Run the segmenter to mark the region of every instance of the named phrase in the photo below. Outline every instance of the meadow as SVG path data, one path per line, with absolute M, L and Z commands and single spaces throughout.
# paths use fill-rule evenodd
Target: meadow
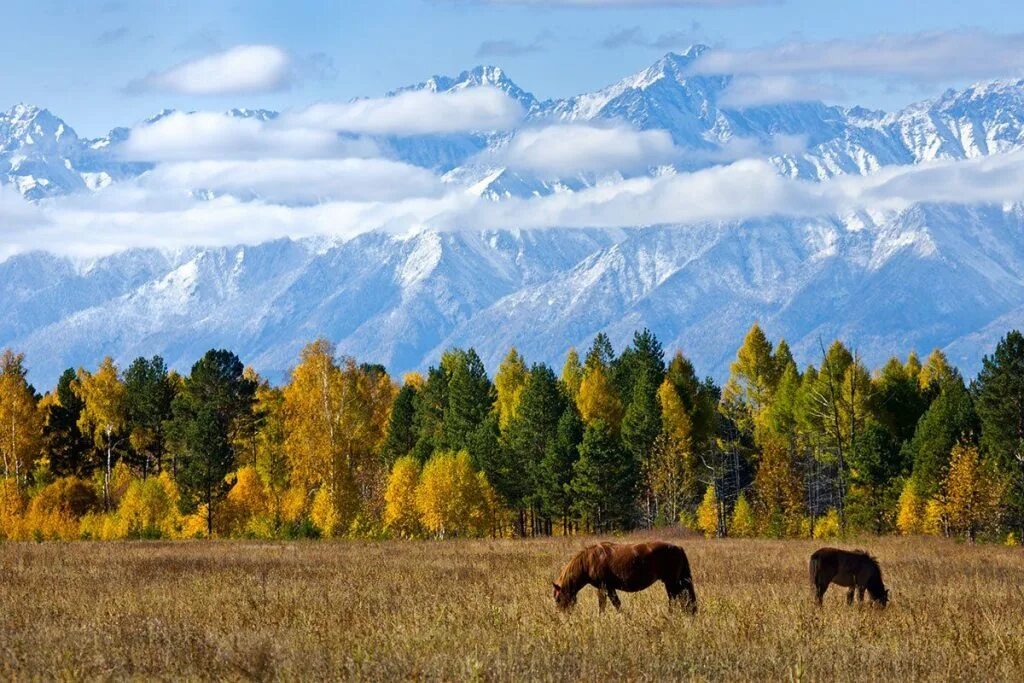
M 696 617 L 669 611 L 661 585 L 639 594 L 623 594 L 623 611 L 599 614 L 593 589 L 585 589 L 575 610 L 567 615 L 555 611 L 549 588 L 563 562 L 591 538 L 368 542 L 209 542 L 3 543 L 0 547 L 0 678 L 83 678 L 294 679 L 299 677 L 386 679 L 657 679 L 720 680 L 1016 679 L 1024 668 L 1024 586 L 1024 554 L 1022 550 L 928 538 L 879 538 L 851 544 L 870 547 L 882 564 L 893 598 L 888 609 L 844 605 L 844 591 L 833 586 L 822 609 L 813 606 L 805 562 L 819 541 L 710 540 L 668 535 L 686 548 L 693 567 L 701 612 Z

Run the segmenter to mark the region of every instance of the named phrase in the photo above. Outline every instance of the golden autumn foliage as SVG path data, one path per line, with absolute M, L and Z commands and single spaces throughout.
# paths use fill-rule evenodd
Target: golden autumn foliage
M 573 346 L 568 352 L 565 363 L 564 363 L 560 378 L 568 396 L 575 402 L 578 402 L 578 397 L 583 375 L 583 367 L 578 353 Z
M 983 459 L 976 446 L 958 445 L 953 449 L 945 485 L 945 504 L 944 509 L 951 532 L 966 536 L 969 541 L 974 541 L 979 534 L 994 527 L 998 521 L 1005 484 L 996 473 L 993 467 Z
M 239 468 L 234 475 L 235 482 L 229 491 L 221 508 L 219 524 L 223 534 L 241 536 L 261 536 L 270 523 L 272 515 L 272 498 L 263 479 L 255 466 L 249 465 Z
M 733 537 L 743 538 L 755 536 L 756 532 L 755 520 L 752 508 L 745 495 L 741 493 L 734 506 L 729 526 L 729 535 Z
M 622 403 L 613 386 L 608 371 L 599 366 L 586 370 L 581 381 L 576 404 L 585 423 L 590 424 L 599 420 L 610 426 L 613 431 L 617 433 L 621 424 L 624 409 Z
M 670 522 L 678 519 L 688 500 L 696 495 L 697 488 L 695 455 L 692 442 L 692 422 L 674 386 L 666 379 L 658 388 L 658 398 L 662 413 L 662 433 L 656 438 L 649 461 L 645 465 L 645 475 L 648 487 L 655 499 L 662 520 Z
M 361 368 L 350 357 L 336 362 L 333 346 L 324 339 L 306 345 L 283 393 L 286 437 L 285 444 L 294 483 L 316 493 L 313 508 L 319 520 L 315 522 L 322 531 L 330 530 L 329 535 L 336 533 L 356 518 L 361 501 L 372 500 L 376 493 L 373 488 L 382 478 L 381 464 L 375 453 L 385 436 L 390 407 L 396 390 L 388 375 Z
M 442 452 L 436 454 L 424 465 L 416 491 L 416 507 L 419 513 L 421 523 L 426 530 L 440 538 L 451 536 L 480 536 L 490 531 L 496 511 L 492 507 L 495 499 L 486 478 L 474 470 L 468 454 L 464 450 L 458 453 Z
M 4 477 L 13 477 L 17 483 L 24 484 L 40 449 L 43 418 L 37 407 L 34 395 L 27 381 L 23 354 L 16 354 L 7 348 L 0 356 L 0 453 Z
M 704 533 L 705 537 L 710 538 L 716 537 L 720 534 L 719 521 L 719 503 L 713 485 L 709 485 L 701 502 L 697 509 L 697 528 Z
M 417 506 L 417 488 L 420 476 L 420 466 L 414 457 L 407 456 L 397 460 L 392 467 L 385 493 L 384 525 L 390 532 L 403 537 L 415 537 L 420 533 L 421 528 Z
M 513 346 L 500 365 L 495 375 L 494 384 L 496 392 L 496 400 L 493 408 L 497 411 L 499 427 L 503 433 L 506 430 L 510 420 L 516 415 L 518 409 L 520 397 L 526 382 L 528 371 L 525 361 Z
M 840 537 L 841 533 L 841 524 L 839 515 L 837 510 L 832 508 L 824 515 L 818 518 L 815 522 L 813 530 L 813 537 L 816 539 L 834 539 Z
M 105 460 L 103 498 L 108 509 L 116 505 L 110 490 L 113 462 L 113 453 L 117 436 L 125 429 L 127 417 L 126 404 L 126 388 L 119 376 L 119 371 L 112 358 L 106 356 L 94 374 L 80 367 L 73 387 L 84 403 L 78 423 L 79 428 L 83 433 L 92 437 L 97 449 L 103 451 Z
M 925 502 L 918 494 L 914 483 L 908 480 L 903 487 L 898 503 L 896 522 L 897 528 L 901 534 L 906 535 L 918 534 L 923 532 L 923 522 Z

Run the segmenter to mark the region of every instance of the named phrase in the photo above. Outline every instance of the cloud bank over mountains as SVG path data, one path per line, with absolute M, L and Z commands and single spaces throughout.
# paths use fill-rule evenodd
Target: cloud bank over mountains
M 1022 61 L 1011 49 L 1018 37 L 1006 36 L 982 56 L 977 48 L 986 35 L 968 31 L 899 37 L 882 35 L 869 43 L 886 58 L 858 56 L 867 45 L 850 42 L 791 44 L 747 52 L 691 48 L 605 89 L 562 100 L 539 101 L 494 67 L 482 67 L 453 79 L 438 77 L 382 97 L 320 103 L 281 112 L 255 110 L 164 112 L 132 128 L 115 130 L 104 140 L 79 142 L 89 153 L 106 155 L 82 161 L 68 145 L 64 122 L 51 121 L 54 140 L 46 142 L 44 125 L 24 112 L 9 114 L 11 131 L 24 129 L 29 152 L 75 172 L 80 165 L 99 167 L 79 174 L 97 187 L 94 192 L 45 192 L 52 181 L 31 175 L 20 152 L 8 177 L 35 205 L 3 192 L 5 255 L 36 248 L 77 255 L 95 255 L 135 247 L 215 246 L 322 235 L 349 237 L 372 230 L 396 231 L 546 228 L 606 228 L 745 220 L 770 216 L 807 217 L 872 210 L 897 211 L 920 202 L 999 203 L 1024 201 L 1024 160 L 1013 146 L 963 154 L 891 152 L 903 126 L 913 124 L 916 109 L 893 115 L 830 107 L 813 101 L 818 84 L 802 81 L 793 74 L 845 70 L 932 78 L 957 54 L 974 55 L 957 66 L 963 74 L 1014 67 Z M 241 46 L 177 66 L 151 78 L 162 88 L 226 93 L 283 86 L 293 63 L 289 55 L 271 46 Z M 836 158 L 838 141 L 858 148 Z

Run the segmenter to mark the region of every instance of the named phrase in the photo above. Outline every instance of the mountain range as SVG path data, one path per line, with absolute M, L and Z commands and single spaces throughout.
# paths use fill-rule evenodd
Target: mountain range
M 942 347 L 969 374 L 1006 330 L 1024 323 L 1024 208 L 1018 205 L 965 205 L 952 202 L 811 218 L 779 218 L 610 229 L 370 232 L 348 239 L 322 237 L 215 248 L 133 249 L 98 258 L 76 259 L 43 252 L 20 253 L 0 263 L 0 344 L 26 352 L 32 380 L 47 387 L 66 366 L 93 366 L 106 354 L 123 363 L 138 355 L 160 354 L 182 370 L 210 347 L 227 347 L 272 379 L 282 380 L 304 342 L 323 335 L 360 360 L 383 363 L 394 373 L 426 367 L 448 346 L 474 346 L 492 371 L 512 344 L 531 360 L 560 365 L 569 346 L 583 347 L 604 330 L 619 350 L 641 326 L 654 330 L 668 349 L 680 348 L 707 374 L 722 379 L 747 327 L 758 320 L 772 337 L 785 337 L 803 363 L 820 358 L 820 345 L 839 335 L 857 348 L 871 366 L 893 353 Z M 649 168 L 651 174 L 689 171 L 721 162 L 739 146 L 764 150 L 781 175 L 813 181 L 942 159 L 969 159 L 1010 152 L 1024 147 L 1024 81 L 983 82 L 891 113 L 805 101 L 744 107 L 728 105 L 730 77 L 693 75 L 688 67 L 708 48 L 699 46 L 662 58 L 651 67 L 598 91 L 558 100 L 539 100 L 495 67 L 480 67 L 453 77 L 437 76 L 407 88 L 444 92 L 483 86 L 499 88 L 523 105 L 526 126 L 543 122 L 624 122 L 639 130 L 665 130 L 685 153 L 674 167 Z M 81 139 L 68 124 L 46 110 L 20 104 L 0 116 L 0 180 L 34 201 L 103 188 L 150 171 L 151 164 L 126 160 L 117 151 L 131 130 L 117 127 L 102 139 Z M 603 179 L 583 174 L 552 180 L 494 165 L 486 152 L 501 150 L 517 131 L 381 138 L 377 141 L 391 157 L 428 168 L 492 201 L 578 190 Z M 273 118 L 276 112 L 231 110 L 233 116 Z

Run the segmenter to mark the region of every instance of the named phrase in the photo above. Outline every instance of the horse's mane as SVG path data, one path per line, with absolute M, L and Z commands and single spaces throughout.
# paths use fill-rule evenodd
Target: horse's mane
M 561 573 L 558 580 L 558 584 L 563 588 L 572 590 L 576 588 L 583 575 L 587 573 L 586 568 L 586 561 L 588 554 L 595 546 L 591 546 L 581 550 L 566 564 Z
M 881 569 L 876 557 L 872 555 L 867 551 L 862 549 L 852 551 L 862 556 L 871 563 L 878 572 L 880 577 L 881 573 Z

